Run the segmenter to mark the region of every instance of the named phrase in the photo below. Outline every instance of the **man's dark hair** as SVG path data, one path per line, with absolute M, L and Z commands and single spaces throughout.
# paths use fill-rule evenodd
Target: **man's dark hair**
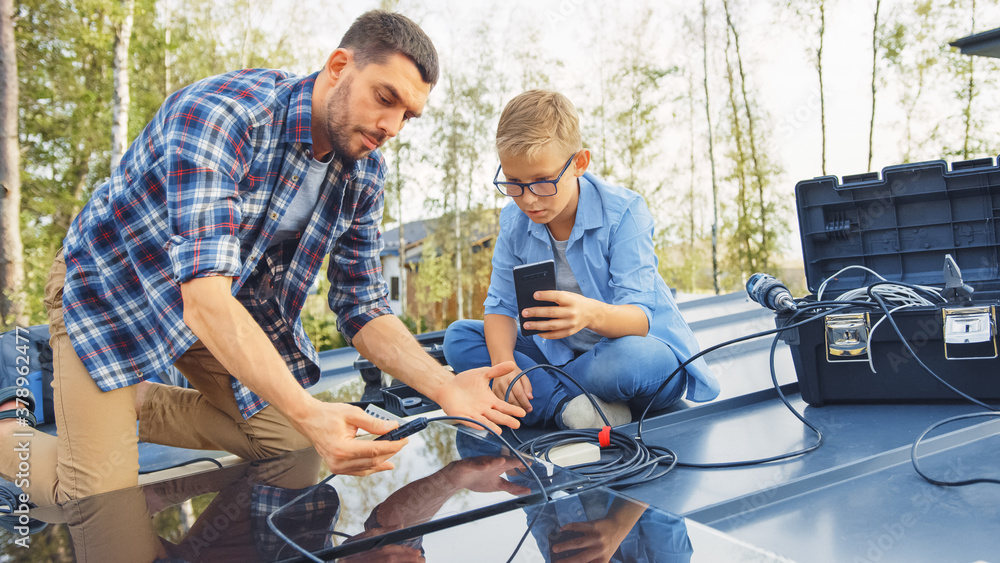
M 362 68 L 371 63 L 382 64 L 391 54 L 398 53 L 410 58 L 417 67 L 424 82 L 433 86 L 438 81 L 439 67 L 437 51 L 430 39 L 418 25 L 404 15 L 377 10 L 373 10 L 363 14 L 354 21 L 343 37 L 338 47 L 351 50 L 358 68 Z

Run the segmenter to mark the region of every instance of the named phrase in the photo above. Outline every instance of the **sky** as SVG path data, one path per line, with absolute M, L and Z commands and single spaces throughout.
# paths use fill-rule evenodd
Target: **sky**
M 610 3 L 587 0 L 444 0 L 432 2 L 401 1 L 398 10 L 418 21 L 435 43 L 442 58 L 444 72 L 468 51 L 473 28 L 486 21 L 497 50 L 496 68 L 500 71 L 515 63 L 505 53 L 505 40 L 528 29 L 538 30 L 543 58 L 562 61 L 562 66 L 550 68 L 553 86 L 583 106 L 592 92 L 599 50 L 606 33 L 622 33 L 650 2 L 632 0 Z M 805 32 L 772 2 L 733 2 L 736 25 L 740 28 L 748 83 L 767 116 L 768 144 L 782 170 L 775 184 L 779 193 L 793 194 L 795 182 L 822 175 L 818 85 Z M 871 105 L 871 24 L 874 0 L 830 0 L 823 60 L 827 122 L 827 174 L 841 176 L 868 171 L 868 134 Z M 648 49 L 652 58 L 674 65 L 690 56 L 700 62 L 700 48 L 683 37 L 683 18 L 699 18 L 701 0 L 659 0 Z M 904 118 L 893 83 L 883 84 L 877 108 L 872 171 L 903 162 L 903 122 Z M 322 9 L 308 19 L 316 29 L 309 43 L 321 62 L 356 16 L 378 4 L 370 1 Z M 670 160 L 687 144 L 687 124 L 664 108 L 663 153 L 658 161 L 665 175 L 678 163 Z M 976 31 L 1000 27 L 1000 5 L 995 2 L 978 2 Z M 929 100 L 928 112 L 938 117 L 958 111 L 947 89 L 939 88 L 926 94 L 943 98 L 938 102 Z M 721 51 L 717 49 L 709 61 L 714 89 L 723 92 Z M 984 114 L 996 114 L 1000 99 L 995 91 L 986 91 L 976 102 Z M 909 0 L 883 0 L 881 10 L 883 21 L 893 19 L 896 10 L 909 9 Z M 700 190 L 711 192 L 706 159 L 695 180 Z M 797 231 L 793 230 L 784 250 L 793 257 L 800 253 Z M 717 127 L 721 120 L 724 100 L 718 94 L 711 104 Z M 717 29 L 722 27 L 721 2 L 709 1 L 715 8 L 710 16 Z M 412 220 L 428 215 L 418 206 L 409 206 L 403 219 Z M 916 160 L 935 160 L 943 157 L 934 153 L 918 154 Z M 969 34 L 967 29 L 956 28 L 950 41 Z M 1000 71 L 984 70 L 981 75 L 999 79 Z M 427 139 L 418 132 L 404 130 L 402 134 Z M 493 169 L 482 173 L 487 186 Z M 723 33 L 717 31 L 713 40 L 722 43 Z M 434 106 L 437 97 L 433 91 L 428 106 Z M 980 58 L 978 63 L 983 69 L 990 61 Z M 790 206 L 787 218 L 795 225 Z M 1000 126 L 994 117 L 987 125 Z M 703 209 L 703 224 L 709 213 Z

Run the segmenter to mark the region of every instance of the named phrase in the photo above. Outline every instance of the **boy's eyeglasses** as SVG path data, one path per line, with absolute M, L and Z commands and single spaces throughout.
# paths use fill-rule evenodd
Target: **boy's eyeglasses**
M 553 180 L 547 180 L 525 183 L 499 181 L 499 176 L 502 170 L 502 165 L 498 167 L 493 183 L 503 196 L 516 197 L 522 196 L 526 188 L 538 197 L 548 197 L 556 195 L 557 191 L 557 185 L 563 175 L 577 154 L 575 152 L 568 160 L 557 177 Z

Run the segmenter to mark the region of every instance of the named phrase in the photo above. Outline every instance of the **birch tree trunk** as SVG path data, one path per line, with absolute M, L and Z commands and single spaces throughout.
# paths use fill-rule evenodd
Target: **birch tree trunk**
M 707 27 L 707 6 L 705 0 L 702 0 L 702 11 L 703 69 L 704 73 L 703 80 L 703 85 L 705 93 L 705 109 L 708 132 L 708 141 L 712 188 L 712 198 L 713 216 L 711 240 L 712 250 L 712 275 L 714 291 L 716 295 L 721 293 L 719 282 L 718 237 L 719 232 L 718 201 L 718 188 L 714 155 L 713 134 L 708 81 L 708 50 Z
M 825 32 L 825 0 L 819 0 L 819 15 L 820 19 L 819 32 L 819 42 L 816 57 L 816 66 L 818 77 L 819 86 L 820 104 L 821 140 L 822 144 L 821 153 L 821 169 L 824 176 L 827 174 L 826 166 L 827 140 L 826 135 L 825 102 L 822 61 Z
M 966 160 L 970 159 L 972 152 L 970 145 L 970 141 L 972 130 L 973 102 L 978 93 L 975 81 L 974 72 L 975 66 L 974 61 L 975 57 L 967 57 L 968 78 L 963 111 L 964 131 L 963 138 L 962 159 Z M 971 18 L 970 35 L 975 34 L 976 2 L 972 0 L 971 5 Z
M 873 141 L 876 105 L 878 57 L 879 19 L 881 0 L 876 0 L 875 4 L 872 43 L 873 53 L 871 91 L 872 95 L 871 114 L 869 126 L 868 147 L 868 162 L 866 170 L 871 171 L 873 160 Z
M 18 136 L 18 105 L 19 89 L 13 20 L 14 12 L 13 0 L 0 0 L 0 135 L 2 142 L 0 153 L 0 325 L 6 326 L 9 321 L 19 325 L 28 324 L 23 292 L 24 274 L 23 248 L 20 230 L 20 154 Z
M 738 70 L 740 78 L 740 86 L 743 104 L 747 117 L 747 137 L 749 144 L 754 181 L 757 189 L 759 212 L 760 247 L 755 255 L 759 262 L 751 257 L 749 264 L 752 268 L 766 271 L 768 267 L 769 250 L 767 204 L 765 197 L 765 181 L 763 168 L 758 151 L 758 136 L 755 132 L 752 105 L 746 87 L 746 78 L 739 41 L 739 34 L 731 16 L 728 0 L 723 0 L 724 8 L 728 27 L 732 34 Z M 753 230 L 751 225 L 748 236 Z M 749 203 L 746 203 L 749 215 Z
M 112 171 L 116 168 L 126 150 L 128 141 L 128 123 L 130 100 L 129 67 L 129 48 L 132 32 L 135 0 L 121 0 L 121 19 L 115 26 L 113 73 L 114 88 L 112 106 L 112 143 L 111 166 Z

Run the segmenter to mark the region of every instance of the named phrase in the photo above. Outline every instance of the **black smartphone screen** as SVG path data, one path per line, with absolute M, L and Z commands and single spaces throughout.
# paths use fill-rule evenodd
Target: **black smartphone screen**
M 513 268 L 513 274 L 518 311 L 519 325 L 523 335 L 532 335 L 542 332 L 537 330 L 525 330 L 524 325 L 526 320 L 541 321 L 550 319 L 539 317 L 525 318 L 522 313 L 525 308 L 545 306 L 557 306 L 554 302 L 536 300 L 533 296 L 536 291 L 556 290 L 555 265 L 553 259 L 520 266 Z

